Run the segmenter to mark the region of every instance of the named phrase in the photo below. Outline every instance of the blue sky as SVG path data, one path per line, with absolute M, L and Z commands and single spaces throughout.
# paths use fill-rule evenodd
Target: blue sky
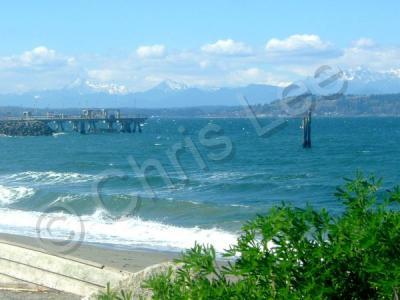
M 113 84 L 128 90 L 143 90 L 166 78 L 198 86 L 242 85 L 254 82 L 261 83 L 282 84 L 310 74 L 321 64 L 331 64 L 343 68 L 354 68 L 362 66 L 381 72 L 399 69 L 400 56 L 398 30 L 400 26 L 400 1 L 390 1 L 297 1 L 163 1 L 2 1 L 0 16 L 0 92 L 22 91 L 58 88 L 72 83 L 77 79 L 104 85 Z

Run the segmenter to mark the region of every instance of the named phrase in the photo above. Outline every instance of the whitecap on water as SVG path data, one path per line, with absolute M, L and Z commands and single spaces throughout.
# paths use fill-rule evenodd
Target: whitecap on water
M 28 171 L 26 172 L 18 173 L 8 176 L 4 179 L 11 180 L 14 182 L 23 182 L 27 181 L 31 182 L 40 183 L 51 184 L 63 182 L 78 183 L 91 181 L 96 179 L 96 176 L 92 175 L 76 173 L 56 172 L 51 171 L 41 172 Z
M 62 132 L 57 132 L 52 134 L 54 138 L 55 137 L 62 136 L 62 135 L 66 135 L 68 133 Z
M 35 193 L 34 189 L 25 187 L 8 187 L 1 185 L 0 186 L 0 205 L 5 205 L 10 204 L 24 198 L 30 197 Z
M 247 205 L 237 204 L 231 204 L 231 207 L 238 207 L 245 208 L 249 208 L 251 207 Z
M 80 195 L 66 195 L 64 196 L 60 196 L 55 199 L 55 200 L 48 204 L 48 207 L 50 207 L 57 204 L 62 203 L 69 203 L 74 201 L 80 199 Z

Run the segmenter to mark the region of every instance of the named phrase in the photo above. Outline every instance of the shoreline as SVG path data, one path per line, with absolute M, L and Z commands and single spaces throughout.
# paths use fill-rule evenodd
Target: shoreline
M 123 249 L 109 245 L 105 245 L 89 243 L 83 243 L 75 250 L 65 255 L 55 253 L 54 251 L 50 251 L 36 238 L 14 234 L 0 233 L 0 240 L 19 245 L 23 247 L 40 250 L 46 253 L 53 254 L 60 256 L 75 258 L 82 260 L 94 262 L 105 266 L 134 273 L 142 270 L 147 267 L 161 263 L 171 261 L 179 256 L 179 253 L 144 249 Z

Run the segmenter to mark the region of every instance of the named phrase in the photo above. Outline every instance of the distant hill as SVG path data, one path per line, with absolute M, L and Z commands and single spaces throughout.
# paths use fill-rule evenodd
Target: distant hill
M 153 88 L 144 92 L 130 93 L 125 93 L 122 89 L 115 86 L 95 86 L 89 83 L 83 83 L 79 85 L 69 86 L 60 90 L 45 91 L 20 94 L 16 94 L 0 95 L 0 105 L 5 106 L 19 106 L 43 108 L 102 107 L 106 108 L 113 107 L 122 107 L 163 108 L 203 106 L 215 105 L 216 106 L 234 106 L 239 104 L 238 99 L 239 95 L 245 95 L 250 99 L 252 103 L 268 103 L 278 98 L 281 90 L 280 87 L 265 85 L 249 85 L 245 87 L 227 88 L 203 89 L 191 87 L 171 81 L 164 81 Z
M 21 94 L 0 94 L 0 106 L 17 106 L 60 109 L 65 108 L 79 108 L 96 107 L 111 108 L 120 107 L 133 108 L 137 107 L 144 108 L 175 108 L 209 106 L 239 106 L 239 96 L 244 95 L 251 104 L 268 104 L 282 97 L 283 87 L 260 84 L 253 84 L 242 87 L 201 88 L 188 86 L 185 84 L 169 80 L 164 81 L 146 91 L 140 92 L 129 92 L 125 86 L 115 84 L 97 83 L 82 79 L 78 79 L 60 90 L 49 90 L 32 92 Z M 347 95 L 368 95 L 366 96 L 400 93 L 400 71 L 374 72 L 365 68 L 358 68 L 344 71 L 342 79 L 347 81 L 347 89 L 343 92 Z M 303 81 L 311 93 L 321 96 L 325 90 L 318 88 L 314 78 L 307 78 Z M 324 89 L 329 93 L 329 89 Z
M 396 94 L 374 95 L 341 95 L 332 99 L 328 97 L 318 96 L 312 96 L 315 102 L 315 106 L 313 111 L 314 115 L 321 116 L 400 116 L 400 93 Z M 289 116 L 286 106 L 282 104 L 282 100 L 263 105 L 257 105 L 252 108 L 258 115 L 271 116 Z M 307 102 L 300 100 L 297 107 L 301 107 L 301 104 Z
M 400 93 L 396 94 L 374 95 L 342 95 L 334 99 L 330 99 L 322 96 L 311 96 L 315 101 L 314 115 L 319 116 L 382 116 L 400 116 Z M 122 114 L 143 114 L 149 117 L 172 117 L 177 118 L 181 117 L 185 118 L 198 117 L 246 117 L 246 112 L 242 106 L 221 106 L 211 105 L 209 106 L 186 107 L 166 108 L 135 108 L 129 107 L 121 108 Z M 258 116 L 275 117 L 290 117 L 280 99 L 266 104 L 257 104 L 251 106 L 253 110 Z M 37 114 L 44 114 L 49 111 L 67 114 L 80 114 L 80 108 L 75 108 L 65 109 L 61 108 L 57 109 L 44 109 L 26 108 L 11 106 L 0 107 L 0 118 L 9 115 L 17 116 L 21 115 L 23 111 L 33 111 Z

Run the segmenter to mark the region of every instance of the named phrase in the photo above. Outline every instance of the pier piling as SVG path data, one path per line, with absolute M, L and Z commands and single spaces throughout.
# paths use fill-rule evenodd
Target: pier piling
M 303 119 L 303 148 L 311 148 L 311 120 L 312 118 L 311 113 L 312 115 L 311 109 Z
M 34 116 L 28 112 L 24 113 L 22 117 L 12 117 L 0 118 L 0 123 L 11 122 L 18 124 L 24 123 L 27 125 L 36 121 L 45 124 L 50 128 L 54 128 L 54 131 L 63 132 L 69 129 L 82 134 L 98 132 L 103 130 L 110 132 L 112 131 L 130 133 L 138 131 L 140 134 L 142 131 L 141 124 L 145 122 L 146 117 L 137 115 L 138 116 L 122 116 L 119 110 L 93 109 L 83 110 L 81 115 L 69 115 L 48 113 L 46 116 Z
M 75 121 L 73 121 L 72 124 L 72 130 L 76 132 L 79 132 L 78 125 L 79 127 L 79 122 Z
M 82 134 L 86 134 L 86 130 L 85 121 L 80 121 L 80 128 L 79 132 Z

